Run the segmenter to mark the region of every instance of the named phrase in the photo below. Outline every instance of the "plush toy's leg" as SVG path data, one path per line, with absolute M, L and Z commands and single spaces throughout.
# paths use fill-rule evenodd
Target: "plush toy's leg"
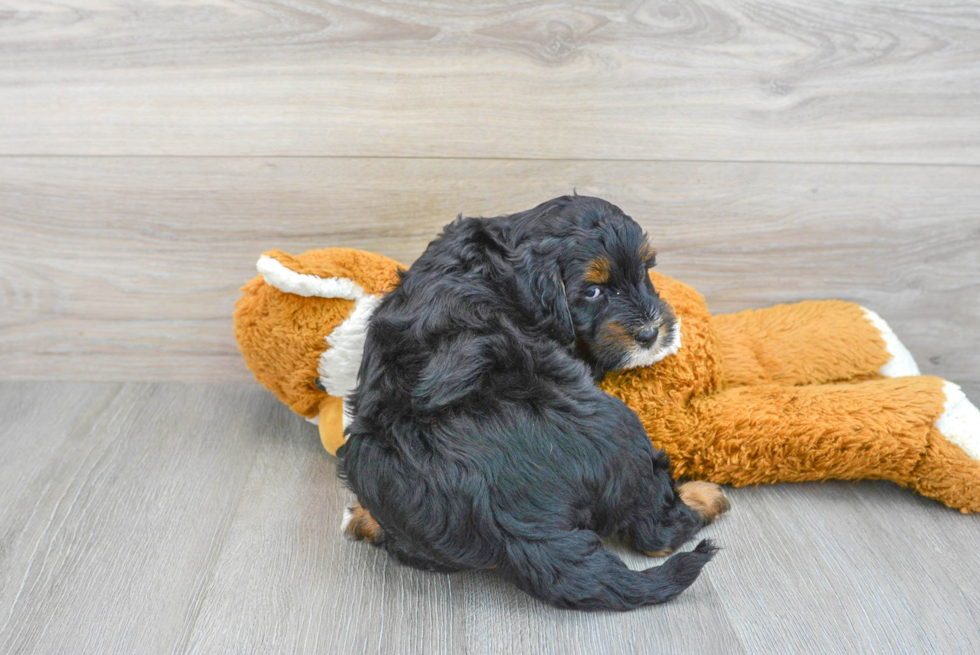
M 937 377 L 917 376 L 834 385 L 801 386 L 766 385 L 732 388 L 691 404 L 687 426 L 647 426 L 651 435 L 671 435 L 671 439 L 658 444 L 670 453 L 675 475 L 740 486 L 763 483 L 833 479 L 889 479 L 963 511 L 980 511 L 980 413 L 954 386 Z
M 920 370 L 912 355 L 886 322 L 878 314 L 867 308 L 861 307 L 865 318 L 879 331 L 890 358 L 878 371 L 883 377 L 899 377 L 920 375 Z
M 800 302 L 799 303 L 713 316 L 712 320 L 723 356 L 723 387 L 773 383 L 787 385 L 817 384 L 882 376 L 891 377 L 917 375 L 919 371 L 911 355 L 883 320 L 876 314 L 856 304 L 837 300 Z
M 913 473 L 912 486 L 925 495 L 938 499 L 952 507 L 959 507 L 963 512 L 980 510 L 976 501 L 972 503 L 962 503 L 962 489 L 971 487 L 975 498 L 980 497 L 980 410 L 969 401 L 957 385 L 947 381 L 942 388 L 946 398 L 943 413 L 929 432 L 926 453 Z
M 318 427 L 323 447 L 332 455 L 336 455 L 339 448 L 345 443 L 344 430 L 344 410 L 343 399 L 327 395 L 320 403 L 318 419 Z

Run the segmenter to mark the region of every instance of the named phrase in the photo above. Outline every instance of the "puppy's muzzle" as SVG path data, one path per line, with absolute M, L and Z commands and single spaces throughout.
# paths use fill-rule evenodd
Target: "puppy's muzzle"
M 636 344 L 627 351 L 625 362 L 620 368 L 627 369 L 648 366 L 676 353 L 681 346 L 680 323 L 679 319 L 666 320 L 662 318 L 653 324 L 648 324 L 632 335 Z
M 659 333 L 659 325 L 657 326 L 645 327 L 638 332 L 634 337 L 637 343 L 644 348 L 648 348 L 656 343 Z

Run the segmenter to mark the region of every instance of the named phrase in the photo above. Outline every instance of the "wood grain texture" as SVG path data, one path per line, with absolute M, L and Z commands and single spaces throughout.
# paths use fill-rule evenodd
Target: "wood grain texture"
M 339 528 L 345 502 L 349 499 L 336 476 L 334 462 L 320 447 L 315 429 L 283 408 L 277 415 L 276 427 L 264 438 L 189 646 L 188 653 L 240 652 L 343 653 L 422 652 L 421 644 L 427 642 L 435 652 L 464 652 L 463 626 L 457 613 L 460 595 L 451 578 L 397 566 L 377 550 L 344 541 Z
M 729 653 L 733 654 L 748 653 L 724 610 L 727 600 L 716 588 L 710 570 L 706 568 L 695 584 L 673 601 L 664 605 L 646 608 L 625 614 L 568 612 L 550 608 L 523 594 L 515 595 L 512 585 L 487 573 L 475 575 L 475 582 L 464 587 L 468 617 L 468 652 L 489 655 L 499 653 L 540 653 L 552 655 L 599 653 L 613 655 L 625 653 Z M 664 559 L 650 559 L 612 540 L 607 540 L 605 546 L 619 555 L 629 567 L 638 570 L 662 563 Z M 698 537 L 725 538 L 716 526 L 709 526 Z
M 496 653 L 513 652 L 566 654 L 643 652 L 738 652 L 737 638 L 708 582 L 702 581 L 678 602 L 665 607 L 623 615 L 603 615 L 559 611 L 540 604 L 492 575 L 471 573 L 452 575 L 431 574 L 399 565 L 375 548 L 342 539 L 339 527 L 344 505 L 352 499 L 336 477 L 334 460 L 323 453 L 313 427 L 282 410 L 277 427 L 261 445 L 187 653 L 241 652 L 342 653 Z
M 29 482 L 42 472 L 72 431 L 81 429 L 95 420 L 119 391 L 120 384 L 106 384 L 20 383 L 0 382 L 0 443 L 3 455 L 0 459 L 0 513 L 8 510 Z
M 574 655 L 600 653 L 740 652 L 735 635 L 708 580 L 701 581 L 674 604 L 627 614 L 593 614 L 555 610 L 531 599 L 511 585 L 489 574 L 472 573 L 445 575 L 423 572 L 397 564 L 376 548 L 343 540 L 339 528 L 344 505 L 352 499 L 336 477 L 334 460 L 323 453 L 313 427 L 283 410 L 278 427 L 261 446 L 188 649 L 191 654 L 225 652 L 372 653 L 548 653 Z M 654 561 L 634 555 L 634 565 L 651 566 Z
M 257 255 L 275 247 L 298 253 L 315 247 L 344 246 L 375 250 L 410 264 L 440 228 L 458 214 L 491 215 L 520 210 L 573 189 L 611 199 L 648 229 L 660 253 L 660 269 L 703 291 L 713 312 L 815 298 L 841 297 L 870 306 L 889 321 L 926 371 L 965 383 L 980 383 L 980 167 L 524 161 L 176 158 L 0 158 L 0 379 L 38 379 L 249 381 L 232 336 L 230 317 L 240 286 L 254 275 Z
M 970 3 L 785 0 L 566 1 L 438 3 L 344 0 L 300 2 L 220 0 L 189 4 L 155 0 L 115 2 L 14 0 L 5 4 L 0 33 L 0 154 L 272 155 L 823 161 L 980 164 L 980 7 Z
M 0 437 L 31 475 L 0 478 L 0 646 L 2 653 L 290 653 L 561 654 L 894 652 L 971 653 L 980 649 L 980 556 L 975 546 L 980 517 L 965 516 L 889 483 L 813 483 L 727 490 L 733 510 L 703 532 L 724 547 L 696 583 L 674 602 L 625 614 L 558 611 L 542 604 L 488 572 L 447 575 L 423 572 L 396 564 L 374 547 L 343 540 L 338 525 L 348 496 L 335 475 L 335 460 L 323 452 L 315 430 L 265 393 L 232 385 L 46 383 L 0 383 Z M 659 562 L 607 542 L 633 569 Z M 17 471 L 0 458 L 1 473 Z M 54 452 L 43 443 L 60 441 Z
M 719 526 L 726 559 L 711 578 L 725 604 L 725 611 L 747 652 L 757 653 L 967 653 L 979 648 L 976 552 L 969 544 L 980 532 L 980 517 L 942 510 L 939 504 L 887 482 L 783 484 L 731 491 L 734 509 Z
M 91 418 L 84 417 L 104 388 L 79 390 L 77 385 L 60 385 L 50 397 L 38 395 L 37 385 L 3 385 L 3 391 L 52 415 L 78 416 L 63 442 L 30 477 L 22 476 L 0 515 L 2 529 L 0 605 L 0 653 L 183 653 L 256 451 L 248 436 L 265 431 L 277 403 L 264 394 L 241 387 L 124 386 Z M 3 416 L 0 422 L 15 453 L 44 440 L 56 419 L 20 424 Z

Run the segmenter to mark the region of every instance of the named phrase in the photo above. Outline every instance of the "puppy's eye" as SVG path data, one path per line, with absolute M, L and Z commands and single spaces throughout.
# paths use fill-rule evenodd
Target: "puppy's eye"
M 596 299 L 602 295 L 602 290 L 599 286 L 589 287 L 586 291 L 586 298 L 590 299 Z

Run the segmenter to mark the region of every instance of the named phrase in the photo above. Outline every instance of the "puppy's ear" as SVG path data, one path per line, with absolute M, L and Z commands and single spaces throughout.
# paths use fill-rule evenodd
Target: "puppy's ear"
M 575 334 L 559 260 L 561 245 L 558 240 L 547 240 L 528 247 L 520 254 L 518 268 L 521 275 L 521 288 L 535 312 L 554 338 L 565 344 L 574 343 Z

